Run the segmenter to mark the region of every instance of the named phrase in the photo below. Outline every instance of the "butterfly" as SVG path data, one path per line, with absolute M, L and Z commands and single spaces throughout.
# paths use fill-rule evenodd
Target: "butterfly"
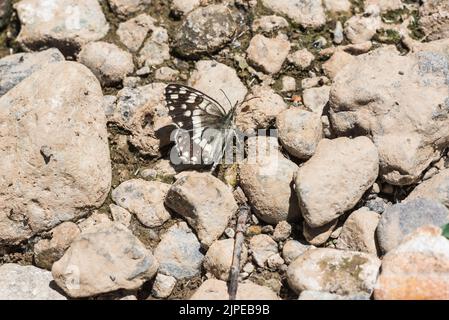
M 213 172 L 222 159 L 226 148 L 230 145 L 237 133 L 235 125 L 235 119 L 238 102 L 233 106 L 225 94 L 231 108 L 224 108 L 219 102 L 207 95 L 195 89 L 188 86 L 177 84 L 168 84 L 165 89 L 165 98 L 167 105 L 169 115 L 177 128 L 174 132 L 173 140 L 175 141 L 175 154 L 170 155 L 173 162 L 173 155 L 178 157 L 183 163 L 212 165 L 211 172 Z

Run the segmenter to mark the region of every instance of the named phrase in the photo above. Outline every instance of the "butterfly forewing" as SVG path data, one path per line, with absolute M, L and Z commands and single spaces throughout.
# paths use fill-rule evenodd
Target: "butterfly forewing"
M 176 146 L 180 157 L 184 163 L 197 164 L 211 164 L 217 162 L 221 155 L 225 138 L 226 122 L 227 112 L 217 101 L 201 92 L 197 90 L 187 86 L 176 84 L 168 84 L 165 90 L 165 96 L 169 113 L 174 123 L 178 128 L 175 138 Z

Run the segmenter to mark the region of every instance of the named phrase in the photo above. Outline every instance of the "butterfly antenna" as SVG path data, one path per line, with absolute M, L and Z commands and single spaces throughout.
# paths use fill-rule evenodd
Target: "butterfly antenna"
M 220 89 L 222 93 L 223 93 L 227 100 L 229 104 L 231 109 L 233 108 L 233 106 L 230 100 L 224 91 L 225 90 Z

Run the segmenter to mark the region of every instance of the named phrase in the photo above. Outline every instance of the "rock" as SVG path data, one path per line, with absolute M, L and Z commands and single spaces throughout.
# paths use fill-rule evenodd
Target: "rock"
M 230 9 L 223 5 L 209 5 L 205 7 L 200 7 L 188 13 L 179 29 L 176 33 L 175 44 L 175 48 L 178 54 L 188 57 L 194 57 L 206 53 L 213 53 L 223 48 L 226 44 L 230 42 L 235 33 L 238 26 L 235 18 L 232 14 Z
M 295 91 L 296 89 L 296 82 L 295 78 L 288 76 L 283 76 L 281 80 L 282 84 L 282 88 L 281 91 L 284 92 L 288 92 Z
M 406 237 L 402 243 L 394 249 L 388 252 L 382 259 L 382 270 L 378 279 L 374 293 L 375 300 L 445 300 L 449 299 L 449 281 L 447 275 L 449 271 L 449 240 L 441 235 L 441 228 L 433 226 L 426 226 L 418 229 Z
M 112 222 L 108 215 L 106 214 L 99 213 L 98 211 L 93 212 L 89 217 L 78 222 L 78 226 L 83 234 L 91 231 L 95 232 L 99 226 L 100 225 L 107 224 L 111 222 Z
M 271 32 L 275 31 L 279 29 L 286 28 L 290 25 L 289 24 L 285 18 L 275 15 L 272 15 L 268 16 L 263 16 L 254 20 L 252 24 L 252 31 L 255 32 L 260 30 L 263 32 Z
M 312 246 L 303 244 L 300 242 L 296 240 L 288 240 L 284 245 L 282 249 L 282 256 L 287 264 L 289 264 L 293 261 L 298 257 L 314 246 Z
M 447 125 L 449 121 L 445 109 L 449 102 L 448 98 L 446 78 L 449 71 L 446 51 L 449 47 L 449 40 L 436 42 L 431 42 L 422 46 L 419 51 L 403 56 L 398 53 L 395 48 L 390 46 L 357 56 L 355 62 L 341 70 L 335 78 L 331 91 L 330 105 L 331 109 L 330 115 L 333 128 L 337 134 L 371 134 L 379 152 L 381 175 L 386 182 L 395 185 L 407 185 L 418 181 L 423 171 L 434 161 L 440 158 L 441 151 L 447 146 L 446 138 L 449 134 Z
M 266 262 L 267 265 L 269 269 L 274 270 L 276 270 L 283 266 L 285 261 L 284 261 L 280 255 L 279 253 L 269 256 Z
M 271 224 L 276 224 L 282 221 L 293 221 L 298 220 L 300 215 L 298 203 L 292 186 L 293 176 L 297 169 L 297 165 L 280 154 L 277 149 L 278 144 L 276 137 L 268 137 L 260 136 L 249 139 L 249 144 L 254 145 L 258 143 L 261 150 L 265 146 L 272 149 L 268 154 L 262 155 L 260 150 L 255 160 L 252 156 L 240 165 L 240 184 L 246 195 L 256 215 L 265 222 Z M 252 146 L 248 154 L 253 155 L 252 150 L 257 149 Z
M 160 156 L 160 149 L 170 144 L 170 134 L 173 129 L 171 117 L 169 117 L 164 95 L 166 84 L 162 83 L 154 83 L 144 86 L 133 88 L 126 87 L 118 92 L 116 102 L 113 107 L 114 111 L 109 117 L 109 121 L 115 123 L 120 127 L 130 132 L 129 141 L 134 146 L 143 154 L 153 156 Z
M 109 205 L 110 210 L 113 220 L 122 224 L 127 227 L 129 227 L 131 222 L 131 213 L 127 210 L 119 206 L 112 204 Z
M 395 248 L 401 243 L 406 236 L 421 226 L 430 225 L 434 225 L 439 227 L 449 223 L 449 210 L 438 202 L 426 199 L 415 199 L 404 203 L 396 204 L 387 209 L 382 215 L 376 232 L 379 245 L 381 250 L 386 253 Z
M 356 58 L 350 54 L 347 53 L 343 51 L 338 51 L 333 54 L 331 58 L 324 63 L 323 63 L 322 67 L 324 72 L 330 79 L 334 79 L 337 75 L 340 70 L 342 70 L 345 66 L 350 65 L 356 61 Z
M 159 81 L 173 81 L 177 79 L 179 75 L 179 71 L 172 69 L 168 67 L 162 67 L 158 69 L 157 69 L 154 74 L 155 79 Z
M 273 255 L 278 254 L 278 246 L 276 242 L 268 235 L 261 234 L 253 236 L 250 240 L 249 247 L 251 251 L 254 262 L 260 267 L 265 267 L 268 259 Z
M 263 5 L 276 13 L 284 15 L 291 19 L 295 22 L 306 28 L 310 27 L 315 28 L 319 27 L 325 24 L 326 18 L 323 6 L 321 1 L 311 0 L 262 0 Z
M 137 59 L 139 66 L 150 66 L 148 67 L 159 65 L 170 58 L 169 36 L 166 28 L 153 26 L 150 31 L 151 31 L 151 36 L 147 38 L 139 52 Z
M 71 297 L 77 298 L 82 297 L 87 297 L 120 289 L 132 290 L 137 289 L 145 282 L 154 276 L 158 268 L 158 263 L 151 253 L 145 247 L 125 226 L 117 222 L 101 223 L 95 227 L 85 231 L 74 241 L 61 259 L 53 264 L 52 271 L 53 277 L 58 285 Z
M 284 241 L 290 236 L 292 229 L 292 227 L 288 222 L 284 221 L 280 221 L 276 226 L 274 230 L 273 237 L 274 240 L 277 241 Z
M 97 41 L 99 42 L 92 42 L 82 47 L 82 49 L 78 56 L 78 61 L 88 67 L 97 77 L 103 85 L 110 86 L 119 83 L 128 75 L 134 71 L 133 57 L 130 53 L 121 49 L 115 45 L 107 42 Z
M 301 292 L 298 298 L 298 300 L 371 300 L 368 298 L 370 297 L 365 294 L 340 295 L 327 292 L 314 291 L 310 290 L 306 290 Z
M 345 13 L 350 12 L 351 8 L 351 2 L 348 0 L 324 0 L 323 3 L 326 10 L 331 13 Z
M 288 107 L 283 98 L 272 89 L 265 85 L 255 85 L 246 99 L 250 100 L 244 103 L 237 108 L 236 125 L 239 129 L 246 133 L 252 133 L 259 129 L 266 129 L 274 122 L 279 114 L 288 108 Z
M 376 5 L 380 8 L 381 12 L 385 12 L 398 10 L 403 9 L 404 5 L 401 0 L 365 0 L 365 6 Z
M 61 258 L 74 240 L 78 237 L 80 233 L 80 229 L 75 223 L 71 222 L 64 222 L 51 230 L 52 235 L 51 239 L 43 239 L 37 242 L 34 246 L 34 258 L 35 264 L 39 267 L 49 270 L 51 270 L 53 263 Z
M 145 9 L 151 4 L 152 0 L 108 0 L 108 2 L 113 12 L 121 18 L 125 18 Z
M 280 71 L 284 62 L 288 55 L 291 46 L 289 41 L 281 37 L 272 38 L 268 38 L 260 34 L 258 34 L 251 39 L 247 52 L 248 58 L 251 63 L 260 68 L 265 72 L 270 74 L 274 74 Z
M 280 142 L 287 152 L 297 158 L 302 159 L 309 159 L 314 154 L 319 142 L 324 138 L 320 114 L 299 109 L 300 108 L 291 108 L 284 111 L 278 115 L 276 122 Z
M 303 233 L 304 237 L 308 243 L 312 245 L 319 246 L 327 242 L 337 225 L 339 219 L 336 219 L 322 226 L 318 227 L 312 227 L 308 226 L 306 222 L 303 223 Z
M 336 245 L 338 249 L 364 252 L 376 255 L 377 251 L 376 238 L 375 233 L 379 222 L 380 216 L 377 212 L 371 211 L 365 207 L 363 207 L 355 211 L 350 215 L 343 225 L 340 235 L 337 240 Z
M 147 36 L 148 32 L 149 32 L 158 28 L 155 26 L 156 20 L 144 13 L 133 18 L 119 24 L 118 28 L 116 33 L 120 40 L 127 48 L 131 52 L 136 53 L 141 48 L 144 41 Z
M 213 279 L 208 279 L 203 283 L 191 297 L 190 300 L 227 300 L 229 299 L 227 283 L 225 281 Z M 276 293 L 270 289 L 264 286 L 257 285 L 249 281 L 239 283 L 237 290 L 236 300 L 279 300 L 279 299 Z
M 216 278 L 224 281 L 228 281 L 231 265 L 233 260 L 234 244 L 234 239 L 227 239 L 223 240 L 217 240 L 212 243 L 207 252 L 203 264 L 206 271 L 210 273 Z M 241 258 L 240 263 L 240 267 L 243 267 L 247 260 L 247 250 L 245 245 L 243 243 Z
M 323 111 L 329 101 L 330 89 L 332 88 L 329 86 L 323 86 L 315 88 L 304 89 L 303 94 L 303 100 L 305 107 L 320 116 L 323 114 Z
M 445 191 L 449 189 L 449 168 L 441 171 L 437 174 L 431 178 L 419 184 L 408 196 L 405 200 L 407 201 L 414 200 L 420 198 L 425 198 L 440 202 L 449 208 L 449 194 Z
M 344 40 L 344 31 L 342 23 L 339 21 L 337 21 L 336 24 L 335 28 L 333 31 L 333 42 L 336 44 L 341 44 Z
M 112 191 L 111 195 L 114 202 L 123 208 L 136 215 L 137 219 L 145 226 L 151 228 L 160 226 L 166 222 L 171 217 L 169 212 L 164 205 L 164 201 L 170 187 L 171 185 L 156 181 L 147 181 L 140 179 L 133 179 L 124 182 Z
M 361 15 L 355 15 L 348 19 L 345 23 L 344 27 L 345 34 L 349 41 L 354 44 L 361 43 L 371 40 L 376 33 L 378 29 L 382 28 L 382 22 L 380 14 L 379 7 L 374 5 L 365 7 L 365 12 Z
M 299 257 L 289 265 L 287 272 L 287 279 L 290 286 L 297 293 L 307 290 L 326 292 L 342 295 L 361 295 L 369 297 L 374 289 L 381 262 L 376 256 L 364 253 L 325 248 L 318 248 L 313 250 L 309 250 Z
M 310 67 L 312 63 L 315 59 L 315 56 L 311 52 L 306 49 L 302 49 L 294 52 L 288 55 L 288 61 L 296 66 L 301 69 L 306 69 Z
M 155 279 L 152 289 L 152 295 L 157 298 L 163 299 L 169 297 L 171 294 L 176 284 L 176 278 L 162 274 L 163 273 L 158 273 Z
M 7 56 L 1 59 L 0 60 L 0 96 L 2 96 L 16 85 L 36 71 L 43 69 L 50 63 L 60 62 L 65 60 L 64 57 L 59 50 L 53 48 L 41 52 L 33 53 L 19 53 Z
M 377 151 L 373 143 L 367 137 L 360 137 L 353 139 L 343 137 L 332 140 L 322 139 L 313 157 L 298 170 L 295 179 L 296 190 L 300 205 L 302 214 L 307 223 L 311 227 L 320 227 L 334 220 L 346 211 L 354 207 L 364 194 L 374 183 L 378 175 L 379 161 Z
M 82 217 L 88 213 L 91 209 L 102 205 L 108 194 L 111 182 L 111 167 L 105 117 L 102 107 L 103 97 L 100 85 L 95 77 L 86 67 L 74 62 L 49 63 L 44 69 L 37 71 L 17 85 L 0 98 L 0 207 L 0 244 L 13 244 L 24 240 L 44 230 L 48 230 L 62 222 Z
M 5 0 L 0 3 L 0 29 L 1 29 L 7 25 L 11 15 L 12 11 L 12 5 L 11 0 Z
M 197 275 L 201 272 L 201 267 L 204 256 L 200 251 L 200 244 L 194 233 L 190 229 L 185 222 L 181 222 L 169 228 L 165 234 L 163 234 L 160 242 L 153 253 L 160 263 L 159 272 L 169 276 L 173 276 L 177 279 L 189 278 Z
M 174 12 L 182 14 L 186 14 L 200 6 L 201 2 L 201 0 L 173 0 L 171 3 L 171 8 L 172 12 Z
M 80 50 L 81 46 L 89 42 L 99 40 L 107 34 L 109 27 L 98 0 L 68 0 L 52 1 L 30 0 L 21 0 L 13 6 L 17 11 L 21 26 L 20 34 L 18 36 L 17 40 L 26 50 L 37 51 L 46 48 L 56 47 L 66 56 L 72 56 Z
M 174 183 L 169 190 L 164 203 L 170 208 L 185 218 L 189 224 L 195 229 L 202 244 L 209 246 L 215 240 L 222 235 L 232 215 L 234 215 L 238 208 L 233 196 L 230 188 L 221 181 L 208 173 L 203 173 L 191 172 L 185 174 Z
M 431 41 L 434 40 L 449 38 L 449 5 L 446 1 L 432 0 L 426 0 L 419 8 L 419 25 L 425 33 L 427 39 Z
M 66 300 L 66 298 L 57 291 L 52 288 L 52 283 L 53 279 L 51 273 L 48 271 L 37 268 L 33 266 L 22 266 L 17 264 L 7 263 L 0 266 L 0 300 Z
M 236 71 L 232 68 L 212 60 L 204 60 L 196 62 L 195 69 L 192 73 L 188 81 L 188 85 L 210 96 L 220 103 L 226 110 L 230 110 L 231 106 L 221 90 L 223 90 L 233 106 L 239 101 L 242 102 L 247 94 L 247 89 L 238 76 Z

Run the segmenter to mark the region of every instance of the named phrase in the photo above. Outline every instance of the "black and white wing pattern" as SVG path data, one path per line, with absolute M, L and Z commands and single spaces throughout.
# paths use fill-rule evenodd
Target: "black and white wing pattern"
M 183 163 L 194 164 L 214 164 L 220 160 L 226 138 L 226 121 L 228 113 L 216 100 L 193 88 L 187 86 L 176 84 L 168 84 L 165 90 L 165 96 L 169 114 L 177 128 L 174 138 L 178 154 Z

